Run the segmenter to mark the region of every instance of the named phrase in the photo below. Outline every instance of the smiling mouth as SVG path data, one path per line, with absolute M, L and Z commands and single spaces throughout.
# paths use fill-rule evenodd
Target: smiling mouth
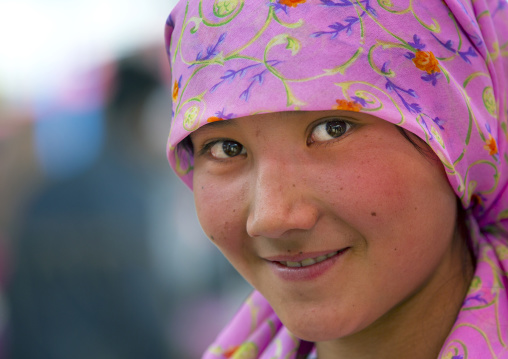
M 284 266 L 292 268 L 305 267 L 309 266 L 325 261 L 325 260 L 335 256 L 338 254 L 343 252 L 349 248 L 349 247 L 343 249 L 313 258 L 308 258 L 301 261 L 278 261 L 276 262 Z

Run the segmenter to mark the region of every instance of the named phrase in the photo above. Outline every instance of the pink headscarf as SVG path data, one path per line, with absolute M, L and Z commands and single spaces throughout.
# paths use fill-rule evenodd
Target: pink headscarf
M 504 0 L 377 0 L 273 0 L 267 1 L 221 0 L 182 1 L 175 8 L 168 19 L 165 34 L 173 81 L 173 113 L 168 145 L 168 155 L 171 165 L 186 184 L 192 188 L 192 154 L 176 146 L 193 131 L 207 123 L 261 113 L 299 110 L 306 111 L 339 109 L 366 112 L 402 127 L 425 140 L 442 161 L 451 185 L 466 211 L 477 264 L 473 281 L 454 326 L 441 351 L 440 358 L 495 358 L 508 357 L 508 88 L 508 2 Z M 202 358 L 298 358 L 312 351 L 313 344 L 301 341 L 289 333 L 262 296 L 255 291 Z

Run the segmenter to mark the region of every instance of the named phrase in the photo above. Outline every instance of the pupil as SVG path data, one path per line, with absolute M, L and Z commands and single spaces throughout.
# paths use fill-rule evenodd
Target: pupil
M 227 156 L 232 157 L 236 156 L 241 153 L 242 149 L 242 147 L 239 143 L 230 141 L 227 141 L 223 142 L 223 150 L 224 152 Z
M 331 121 L 327 123 L 326 124 L 326 130 L 329 135 L 333 137 L 338 137 L 342 135 L 346 132 L 346 124 L 342 121 Z

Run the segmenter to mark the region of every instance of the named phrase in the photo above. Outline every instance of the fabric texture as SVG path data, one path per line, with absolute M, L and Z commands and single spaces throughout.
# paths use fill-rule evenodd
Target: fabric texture
M 193 131 L 210 122 L 262 113 L 300 110 L 305 111 L 338 109 L 366 112 L 402 127 L 423 139 L 439 157 L 446 171 L 450 184 L 467 212 L 467 221 L 477 263 L 473 280 L 455 324 L 440 353 L 440 358 L 508 358 L 508 352 L 508 51 L 508 2 L 504 0 L 376 0 L 277 0 L 255 1 L 233 0 L 180 1 L 168 18 L 165 34 L 172 75 L 173 104 L 172 123 L 168 141 L 168 156 L 171 165 L 186 184 L 192 188 L 192 153 L 177 145 Z M 312 351 L 313 345 L 299 340 L 286 330 L 264 298 L 255 291 L 204 355 L 205 359 L 226 358 L 302 358 Z

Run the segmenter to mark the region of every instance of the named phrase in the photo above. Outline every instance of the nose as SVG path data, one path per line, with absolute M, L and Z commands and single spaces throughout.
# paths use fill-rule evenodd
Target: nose
M 257 173 L 254 184 L 250 193 L 251 198 L 246 228 L 248 234 L 252 237 L 279 238 L 283 237 L 291 232 L 311 230 L 318 220 L 319 211 L 311 193 L 311 189 L 303 177 L 304 173 L 298 163 L 283 163 L 279 161 L 273 161 L 257 166 Z

